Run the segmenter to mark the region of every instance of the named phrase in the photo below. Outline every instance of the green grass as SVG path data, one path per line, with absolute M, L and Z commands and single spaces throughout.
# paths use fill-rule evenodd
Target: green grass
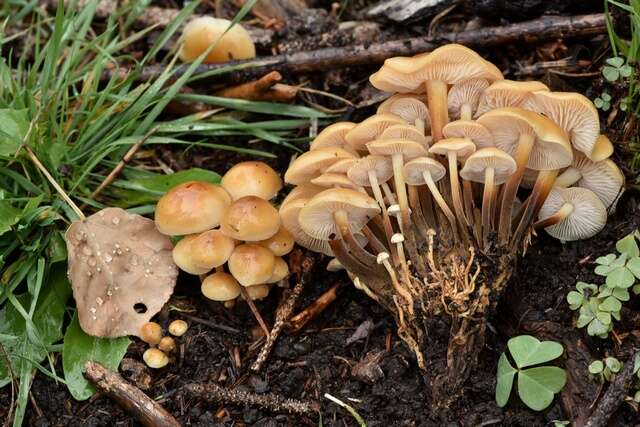
M 296 150 L 298 131 L 324 115 L 307 107 L 225 99 L 208 96 L 178 94 L 183 85 L 199 76 L 193 74 L 200 61 L 194 62 L 183 75 L 174 78 L 176 55 L 172 52 L 163 59 L 166 69 L 156 80 L 143 84 L 137 83 L 144 66 L 154 62 L 162 47 L 199 4 L 191 2 L 162 34 L 141 60 L 135 60 L 126 49 L 146 36 L 148 29 L 135 32 L 130 25 L 149 1 L 139 0 L 120 10 L 96 28 L 93 21 L 98 0 L 89 1 L 80 11 L 59 6 L 55 13 L 47 13 L 33 0 L 10 0 L 0 5 L 0 43 L 4 56 L 0 61 L 0 222 L 0 386 L 12 387 L 14 425 L 22 425 L 28 401 L 29 388 L 36 371 L 63 383 L 62 373 L 57 372 L 52 354 L 61 350 L 65 327 L 74 312 L 66 274 L 66 251 L 63 236 L 68 225 L 80 217 L 74 205 L 85 205 L 84 214 L 108 205 L 122 206 L 134 212 L 151 213 L 155 202 L 169 183 L 166 176 L 129 166 L 93 201 L 91 195 L 131 146 L 144 139 L 144 149 L 168 145 L 186 150 L 192 147 L 229 150 L 265 157 L 274 157 L 270 152 L 251 149 L 244 144 L 224 145 L 231 137 L 243 140 L 256 138 Z M 194 115 L 170 121 L 161 121 L 161 113 L 173 99 L 204 102 L 225 110 L 209 115 Z M 126 76 L 100 81 L 105 71 L 125 63 L 131 68 Z M 233 22 L 240 21 L 256 0 L 247 2 Z M 207 176 L 212 172 L 195 170 L 189 177 Z M 66 202 L 54 184 L 72 200 Z M 8 51 L 8 46 L 18 46 L 18 50 Z

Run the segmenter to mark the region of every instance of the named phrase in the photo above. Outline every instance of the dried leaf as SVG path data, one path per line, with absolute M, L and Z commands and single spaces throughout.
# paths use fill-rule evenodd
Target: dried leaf
M 72 284 L 80 325 L 87 334 L 100 337 L 116 337 L 139 334 L 140 327 L 161 309 L 171 295 L 179 272 L 172 259 L 172 244 L 169 238 L 158 232 L 153 221 L 136 214 L 130 214 L 120 208 L 107 208 L 85 219 L 71 224 L 65 235 L 69 258 L 68 275 Z
M 374 328 L 374 324 L 369 318 L 367 320 L 360 324 L 351 336 L 346 340 L 346 344 L 349 345 L 357 341 L 365 339 L 370 335 Z

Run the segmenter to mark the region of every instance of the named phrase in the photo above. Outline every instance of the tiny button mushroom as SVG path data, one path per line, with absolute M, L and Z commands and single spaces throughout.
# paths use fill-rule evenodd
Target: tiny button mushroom
M 165 353 L 171 353 L 175 351 L 176 350 L 176 346 L 175 341 L 172 337 L 168 336 L 166 336 L 162 338 L 158 344 L 158 349 Z
M 158 202 L 155 212 L 155 220 L 156 226 L 160 232 L 166 235 L 182 235 L 198 233 L 218 226 L 231 200 L 227 192 L 220 186 L 206 182 L 190 181 L 172 188 Z
M 248 32 L 238 23 L 232 26 L 232 22 L 228 20 L 204 16 L 193 19 L 183 29 L 183 44 L 179 52 L 181 60 L 188 63 L 194 61 L 212 45 L 216 44 L 205 58 L 203 63 L 222 63 L 234 60 L 250 59 L 256 56 L 254 44 Z
M 211 270 L 224 264 L 230 256 L 235 246 L 235 240 L 225 235 L 219 230 L 210 230 L 200 234 L 187 236 L 178 242 L 173 250 L 173 260 L 179 268 L 188 273 L 196 275 L 206 273 Z
M 245 196 L 233 202 L 227 210 L 222 220 L 221 227 L 222 232 L 226 235 L 237 240 L 248 241 L 258 241 L 267 239 L 273 236 L 280 229 L 280 218 L 277 210 L 267 201 L 255 196 Z
M 247 294 L 251 300 L 260 300 L 265 298 L 268 296 L 270 289 L 269 285 L 262 284 L 258 285 L 250 286 L 245 288 Z
M 188 329 L 188 325 L 186 321 L 178 319 L 171 322 L 168 328 L 169 333 L 174 336 L 179 337 L 185 334 Z
M 244 244 L 236 247 L 228 262 L 229 271 L 240 284 L 245 287 L 265 283 L 271 278 L 275 264 L 275 258 L 272 252 L 261 246 L 254 244 Z
M 151 345 L 157 345 L 160 341 L 162 337 L 162 330 L 161 326 L 157 323 L 153 322 L 147 322 L 141 327 L 140 334 L 140 338 L 145 342 Z
M 281 257 L 275 257 L 274 268 L 271 277 L 265 282 L 269 284 L 278 282 L 286 278 L 289 274 L 289 268 L 287 262 Z
M 165 367 L 169 363 L 169 359 L 167 355 L 162 351 L 156 348 L 148 348 L 143 354 L 143 360 L 150 368 L 155 369 L 159 369 Z
M 246 161 L 235 165 L 225 173 L 221 180 L 221 185 L 230 195 L 234 201 L 246 196 L 256 196 L 265 200 L 269 200 L 275 197 L 282 187 L 282 180 L 274 170 L 265 163 L 257 161 Z
M 240 296 L 240 286 L 233 276 L 224 272 L 217 272 L 206 277 L 203 281 L 201 287 L 201 291 L 205 297 L 211 300 L 224 302 L 233 300 Z
M 268 249 L 276 256 L 280 257 L 289 253 L 293 249 L 294 245 L 294 238 L 292 234 L 283 226 L 281 226 L 277 233 L 269 238 L 256 243 Z
M 346 134 L 345 138 L 350 147 L 359 152 L 363 152 L 367 149 L 366 147 L 367 143 L 380 137 L 385 129 L 393 125 L 402 124 L 408 124 L 405 120 L 394 114 L 386 113 L 382 113 L 370 117 L 358 124 Z

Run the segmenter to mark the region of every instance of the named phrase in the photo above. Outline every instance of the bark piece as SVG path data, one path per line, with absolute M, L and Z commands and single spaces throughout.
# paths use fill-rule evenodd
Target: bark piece
M 380 18 L 389 19 L 398 22 L 402 22 L 407 20 L 420 18 L 438 13 L 445 8 L 453 4 L 453 0 L 385 0 L 377 3 L 368 9 L 365 13 L 368 18 Z

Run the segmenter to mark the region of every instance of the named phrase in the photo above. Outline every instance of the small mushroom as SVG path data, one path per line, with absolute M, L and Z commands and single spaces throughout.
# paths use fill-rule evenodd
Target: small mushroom
M 254 285 L 266 283 L 272 275 L 275 264 L 275 258 L 272 252 L 261 246 L 254 244 L 242 244 L 235 248 L 228 262 L 228 267 L 230 272 L 233 276 L 241 285 L 246 287 Z
M 147 366 L 153 369 L 159 369 L 165 367 L 169 363 L 169 359 L 167 355 L 162 351 L 156 348 L 148 348 L 143 354 L 143 359 Z
M 429 112 L 424 102 L 414 97 L 403 95 L 394 95 L 382 103 L 377 109 L 377 113 L 390 113 L 400 117 L 408 123 L 414 124 L 416 130 L 423 136 L 429 124 Z
M 268 239 L 278 232 L 280 225 L 280 218 L 277 210 L 267 201 L 255 196 L 245 196 L 235 201 L 230 205 L 221 221 L 221 231 L 226 235 L 236 240 L 249 241 L 259 241 Z
M 188 329 L 188 325 L 186 321 L 178 319 L 173 321 L 169 324 L 168 331 L 171 335 L 178 337 L 179 337 L 185 334 Z
M 234 201 L 246 196 L 255 196 L 267 200 L 274 198 L 282 187 L 282 180 L 272 168 L 263 162 L 255 161 L 246 161 L 235 165 L 225 173 L 221 180 L 221 185 L 229 194 Z
M 351 148 L 358 152 L 365 152 L 367 143 L 380 137 L 384 131 L 384 130 L 393 125 L 402 124 L 408 124 L 405 120 L 394 114 L 385 113 L 381 114 L 377 114 L 370 117 L 358 124 L 345 135 L 345 139 Z
M 196 181 L 191 181 L 175 186 L 170 190 L 158 201 L 155 211 L 155 222 L 158 230 L 162 233 L 168 235 L 182 235 L 198 233 L 217 227 L 231 201 L 229 194 L 220 186 L 206 182 Z
M 483 93 L 489 86 L 489 82 L 485 79 L 467 79 L 453 85 L 449 91 L 448 96 L 448 101 L 449 117 L 462 120 L 471 120 L 473 117 L 478 107 L 479 101 Z
M 246 292 L 248 296 L 251 300 L 260 300 L 265 298 L 269 295 L 270 287 L 264 283 L 260 285 L 256 285 L 245 288 Z M 244 295 L 242 298 L 244 299 Z
M 250 59 L 256 56 L 254 44 L 248 32 L 239 24 L 234 24 L 229 20 L 204 16 L 193 19 L 185 25 L 182 36 L 183 42 L 179 52 L 181 60 L 188 63 L 193 62 L 211 46 L 215 45 L 205 58 L 203 63 L 222 63 L 237 60 Z
M 279 282 L 284 279 L 289 275 L 289 268 L 287 262 L 283 258 L 278 256 L 279 257 L 275 257 L 274 264 L 274 268 L 271 277 L 265 282 L 269 284 Z
M 294 237 L 282 224 L 277 233 L 268 239 L 256 242 L 260 245 L 268 249 L 276 256 L 280 257 L 290 253 L 294 246 Z
M 528 100 L 532 97 L 534 92 L 549 92 L 549 88 L 541 82 L 535 81 L 516 81 L 504 79 L 504 80 L 496 81 L 483 91 L 476 113 L 475 117 L 478 117 L 487 112 L 496 109 L 506 107 L 519 107 L 529 109 L 526 105 Z
M 197 275 L 206 273 L 217 267 L 223 265 L 229 258 L 235 246 L 235 241 L 221 232 L 220 230 L 216 229 L 204 232 L 199 234 L 186 236 L 177 243 L 172 252 L 173 260 L 180 269 L 190 274 Z
M 327 147 L 305 152 L 291 163 L 284 176 L 284 181 L 289 184 L 298 185 L 308 183 L 314 178 L 322 174 L 326 168 L 339 161 L 345 159 L 355 158 L 356 156 L 350 152 L 342 148 L 336 147 Z
M 231 274 L 220 271 L 207 276 L 203 281 L 201 287 L 201 291 L 205 297 L 211 300 L 223 302 L 233 300 L 240 296 L 240 286 L 236 279 Z
M 465 138 L 472 142 L 479 148 L 491 147 L 494 145 L 493 141 L 493 137 L 490 131 L 484 126 L 476 121 L 470 120 L 457 120 L 447 124 L 443 129 L 443 134 L 445 138 Z
M 154 322 L 148 322 L 142 325 L 139 336 L 145 342 L 151 345 L 157 345 L 160 341 L 162 337 L 162 328 L 158 323 Z
M 287 229 L 293 236 L 295 240 L 299 245 L 315 252 L 322 253 L 329 256 L 334 256 L 327 240 L 317 239 L 306 233 L 302 228 L 299 221 L 299 212 L 304 207 L 311 197 L 299 197 L 290 199 L 289 201 L 285 200 L 281 205 L 279 211 L 283 227 Z M 290 195 L 297 189 L 302 187 L 296 187 Z
M 381 135 L 379 139 L 398 139 L 409 140 L 417 142 L 421 144 L 428 149 L 430 141 L 430 137 L 426 137 L 423 132 L 422 134 L 415 126 L 407 125 L 400 124 L 398 125 L 393 125 L 385 129 L 385 130 Z
M 313 140 L 310 145 L 310 150 L 316 150 L 322 148 L 338 147 L 339 148 L 350 148 L 346 142 L 345 137 L 346 133 L 355 127 L 357 123 L 349 122 L 337 122 L 330 125 L 323 129 Z
M 168 336 L 164 336 L 160 341 L 157 346 L 159 350 L 166 354 L 174 352 L 176 349 L 176 345 L 175 341 L 172 337 Z
M 362 187 L 354 183 L 346 174 L 336 173 L 330 173 L 326 172 L 321 175 L 311 180 L 311 183 L 325 188 L 330 187 L 344 188 L 348 188 L 362 192 L 365 190 Z

